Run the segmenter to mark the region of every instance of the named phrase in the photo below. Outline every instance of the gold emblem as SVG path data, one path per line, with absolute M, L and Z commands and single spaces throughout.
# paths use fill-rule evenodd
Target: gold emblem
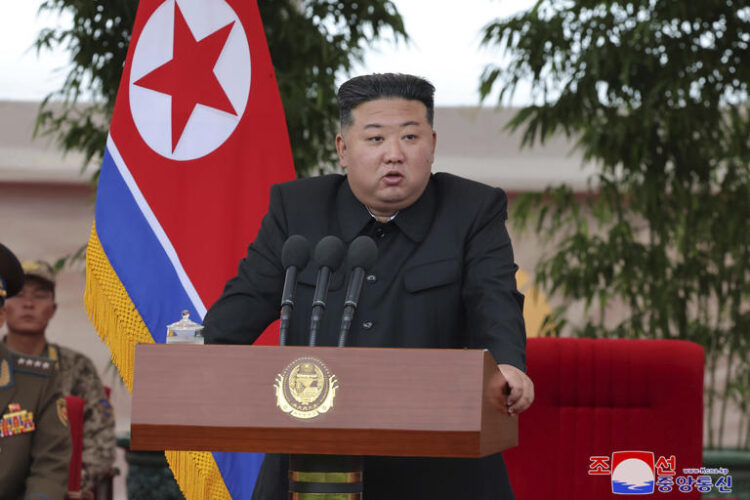
M 332 408 L 338 383 L 336 376 L 331 374 L 325 364 L 317 358 L 311 357 L 302 357 L 289 364 L 282 373 L 278 374 L 274 385 L 277 399 L 277 406 L 283 411 L 296 418 L 307 419 L 316 417 Z
M 61 423 L 66 427 L 68 426 L 68 416 L 66 400 L 62 397 L 57 400 L 57 405 L 56 403 L 57 409 L 58 417 Z

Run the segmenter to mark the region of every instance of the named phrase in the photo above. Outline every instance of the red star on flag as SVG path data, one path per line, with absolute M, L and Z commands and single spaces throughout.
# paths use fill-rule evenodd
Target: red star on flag
M 194 37 L 179 7 L 175 1 L 173 44 L 173 58 L 136 81 L 135 85 L 171 96 L 172 148 L 173 153 L 192 113 L 198 103 L 233 115 L 237 114 L 227 95 L 213 71 L 216 62 L 222 52 L 234 22 L 228 24 L 198 41 Z

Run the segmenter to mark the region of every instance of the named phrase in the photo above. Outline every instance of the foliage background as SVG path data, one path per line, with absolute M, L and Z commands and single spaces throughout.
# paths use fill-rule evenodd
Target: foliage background
M 581 324 L 566 324 L 564 307 L 547 319 L 548 334 L 568 333 L 583 337 L 669 338 L 695 341 L 706 348 L 706 447 L 750 447 L 750 244 L 750 120 L 748 114 L 748 86 L 750 79 L 750 5 L 742 0 L 663 2 L 652 0 L 539 0 L 531 10 L 485 26 L 482 43 L 502 54 L 502 63 L 487 67 L 479 82 L 484 98 L 497 91 L 500 105 L 524 82 L 530 82 L 536 104 L 520 110 L 508 127 L 523 130 L 523 145 L 532 146 L 559 132 L 575 138 L 586 162 L 596 164 L 597 172 L 590 180 L 590 192 L 580 198 L 568 186 L 551 186 L 542 193 L 523 193 L 513 206 L 512 220 L 518 227 L 531 230 L 548 242 L 549 251 L 536 268 L 536 282 L 568 303 L 579 300 L 586 304 L 585 318 Z M 742 412 L 742 429 L 736 443 L 723 439 L 728 405 L 732 403 Z M 617 318 L 607 313 L 613 303 L 625 307 L 626 315 Z M 719 366 L 726 366 L 726 376 L 719 375 Z

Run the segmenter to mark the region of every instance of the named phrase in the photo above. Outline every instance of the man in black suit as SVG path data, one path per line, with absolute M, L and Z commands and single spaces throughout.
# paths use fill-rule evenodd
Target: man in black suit
M 207 342 L 249 344 L 278 316 L 284 271 L 281 262 L 281 249 L 288 236 L 300 233 L 314 244 L 329 233 L 349 242 L 359 235 L 372 235 L 378 246 L 379 259 L 367 276 L 348 344 L 363 347 L 485 348 L 491 351 L 511 389 L 507 406 L 502 406 L 500 377 L 494 387 L 498 412 L 520 413 L 534 401 L 533 384 L 525 374 L 525 330 L 522 315 L 523 296 L 516 290 L 514 256 L 505 226 L 507 199 L 503 191 L 447 174 L 431 174 L 437 137 L 433 127 L 433 87 L 428 81 L 410 75 L 380 74 L 357 77 L 342 85 L 338 95 L 341 118 L 341 133 L 336 140 L 338 155 L 347 176 L 334 175 L 298 180 L 272 187 L 269 211 L 257 236 L 222 295 L 204 319 Z M 364 489 L 366 498 L 496 499 L 513 497 L 500 453 L 483 459 L 367 458 L 365 462 Z M 310 265 L 300 273 L 288 344 L 307 345 L 310 311 L 317 270 Z M 254 492 L 254 499 L 286 499 L 286 458 L 267 455 Z M 344 276 L 337 272 L 332 278 L 323 325 L 318 336 L 318 345 L 336 345 L 345 291 Z

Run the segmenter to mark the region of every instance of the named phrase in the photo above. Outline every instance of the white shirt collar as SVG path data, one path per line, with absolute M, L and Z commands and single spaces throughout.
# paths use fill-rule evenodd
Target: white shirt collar
M 395 213 L 387 219 L 386 223 L 392 221 L 398 215 L 399 211 L 398 211 Z M 379 219 L 370 211 L 369 207 L 365 206 L 369 214 L 377 221 L 379 221 Z

